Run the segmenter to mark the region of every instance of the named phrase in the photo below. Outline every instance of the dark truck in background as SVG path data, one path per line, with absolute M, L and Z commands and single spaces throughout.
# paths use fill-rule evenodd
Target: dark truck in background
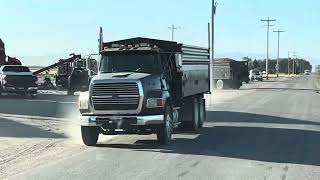
M 222 58 L 220 59 L 215 59 L 214 61 L 213 76 L 213 84 L 216 89 L 239 89 L 242 85 L 243 82 L 249 83 L 248 61 L 238 61 L 231 59 L 226 58 Z
M 89 92 L 81 93 L 79 97 L 79 106 L 81 114 L 81 131 L 84 144 L 89 145 L 95 145 L 100 134 L 108 135 L 125 134 L 138 134 L 143 135 L 155 133 L 161 144 L 168 144 L 171 140 L 171 135 L 174 128 L 181 126 L 189 130 L 195 131 L 202 127 L 206 117 L 204 93 L 210 93 L 209 50 L 207 48 L 188 46 L 174 42 L 144 38 L 133 38 L 123 40 L 105 43 L 101 44 L 101 57 L 98 76 L 97 74 L 90 83 Z
M 33 97 L 37 94 L 37 90 L 38 88 L 36 83 L 37 79 L 32 73 L 29 69 L 28 67 L 19 65 L 4 65 L 0 67 L 0 96 L 4 93 L 11 93 L 25 95 L 30 95 Z
M 92 58 L 93 53 L 92 55 L 90 55 L 86 58 L 81 58 L 81 56 L 80 55 L 74 56 L 75 58 L 73 61 L 67 62 L 58 66 L 58 70 L 55 78 L 56 80 L 56 85 L 57 87 L 61 87 L 65 89 L 67 89 L 68 95 L 73 95 L 75 91 L 88 91 L 89 83 L 93 76 L 96 75 L 98 70 L 97 59 Z M 64 60 L 59 60 L 62 61 Z

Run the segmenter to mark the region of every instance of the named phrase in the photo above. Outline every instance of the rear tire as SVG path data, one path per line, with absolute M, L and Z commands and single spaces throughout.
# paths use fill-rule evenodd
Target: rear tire
M 157 138 L 161 145 L 166 145 L 170 144 L 172 136 L 173 127 L 172 123 L 173 117 L 172 111 L 170 106 L 167 105 L 165 108 L 164 117 L 164 122 L 159 129 L 157 133 Z
M 203 127 L 203 125 L 206 120 L 206 110 L 205 103 L 205 99 L 199 98 L 199 123 L 198 127 L 201 128 Z
M 97 144 L 98 138 L 99 136 L 98 127 L 92 126 L 93 127 L 89 126 L 81 126 L 81 132 L 83 143 L 88 146 L 93 146 Z
M 191 126 L 191 130 L 197 132 L 199 127 L 199 113 L 200 115 L 199 110 L 199 101 L 198 99 L 200 98 L 194 98 L 193 101 L 193 110 L 192 119 Z

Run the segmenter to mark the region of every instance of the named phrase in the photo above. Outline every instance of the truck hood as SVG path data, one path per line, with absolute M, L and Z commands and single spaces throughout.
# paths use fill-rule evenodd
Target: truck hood
M 144 73 L 126 72 L 123 72 L 119 73 L 102 73 L 95 76 L 94 77 L 92 80 L 92 81 L 109 80 L 118 80 L 120 81 L 125 80 L 123 81 L 130 80 L 135 80 L 142 79 L 151 75 L 152 74 Z

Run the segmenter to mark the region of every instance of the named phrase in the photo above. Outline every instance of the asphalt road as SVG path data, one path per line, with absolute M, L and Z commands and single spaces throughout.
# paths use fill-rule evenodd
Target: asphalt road
M 316 91 L 314 76 L 299 77 L 280 81 L 256 82 L 245 85 L 239 90 L 216 91 L 214 96 L 207 100 L 207 115 L 207 121 L 204 128 L 197 134 L 186 132 L 178 132 L 173 137 L 173 144 L 166 146 L 161 146 L 157 144 L 155 135 L 145 136 L 119 136 L 107 141 L 99 140 L 97 147 L 91 147 L 87 150 L 74 156 L 49 161 L 45 165 L 13 177 L 12 179 L 137 179 L 230 179 L 238 180 L 243 179 L 279 180 L 294 179 L 320 179 L 320 95 Z M 38 116 L 71 117 L 76 116 L 76 97 L 54 96 L 41 95 L 36 99 L 5 98 L 0 100 L 0 113 L 14 113 Z

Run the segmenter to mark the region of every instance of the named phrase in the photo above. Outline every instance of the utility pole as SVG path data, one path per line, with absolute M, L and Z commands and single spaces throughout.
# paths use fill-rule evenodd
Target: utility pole
M 293 54 L 294 57 L 296 53 L 295 51 L 291 52 L 288 52 L 288 75 L 290 75 L 290 54 Z M 293 60 L 293 64 L 294 64 L 294 58 Z M 294 66 L 295 65 L 293 65 L 293 66 Z
M 286 31 L 281 31 L 280 29 L 276 31 L 272 31 L 275 32 L 278 34 L 278 45 L 277 60 L 276 68 L 277 74 L 277 79 L 279 76 L 279 67 L 280 69 L 279 64 L 280 49 L 280 33 L 284 32 Z
M 275 26 L 274 25 L 270 25 L 270 22 L 274 22 L 277 20 L 275 19 L 270 19 L 268 16 L 268 19 L 261 19 L 262 22 L 267 22 L 267 26 L 266 24 L 267 28 L 267 47 L 266 62 L 266 77 L 267 75 L 266 79 L 268 80 L 268 67 L 269 51 L 269 30 L 271 26 Z
M 290 74 L 290 52 L 288 52 L 288 68 L 287 66 L 288 73 L 288 77 Z
M 294 54 L 293 57 L 293 76 L 295 73 L 295 65 L 296 61 L 295 63 L 297 57 L 296 54 L 296 52 L 291 52 Z
M 212 0 L 212 12 L 211 16 L 212 14 L 211 20 L 212 20 L 211 24 L 212 34 L 211 39 L 212 37 L 211 44 L 212 42 L 211 51 L 212 65 L 213 67 L 214 57 L 215 57 L 214 54 L 214 34 L 215 30 L 214 32 L 215 27 L 214 29 L 215 25 L 215 18 L 216 10 L 218 3 L 214 0 Z
M 174 31 L 179 29 L 182 27 L 178 27 L 173 24 L 171 25 L 173 26 L 167 28 L 171 30 L 171 36 L 173 42 L 174 40 Z
M 210 78 L 212 81 L 213 83 L 214 75 L 214 60 L 215 56 L 214 54 L 215 50 L 214 46 L 215 30 L 215 18 L 216 10 L 218 3 L 214 0 L 212 0 L 211 8 L 211 48 L 209 51 L 209 55 L 211 50 L 211 54 L 210 59 L 211 57 L 210 68 Z M 210 23 L 208 25 L 208 31 L 210 32 Z M 213 87 L 214 86 L 209 87 L 212 89 Z M 210 43 L 210 38 L 209 36 L 209 38 L 208 37 Z M 209 34 L 210 37 L 210 35 L 210 33 Z

